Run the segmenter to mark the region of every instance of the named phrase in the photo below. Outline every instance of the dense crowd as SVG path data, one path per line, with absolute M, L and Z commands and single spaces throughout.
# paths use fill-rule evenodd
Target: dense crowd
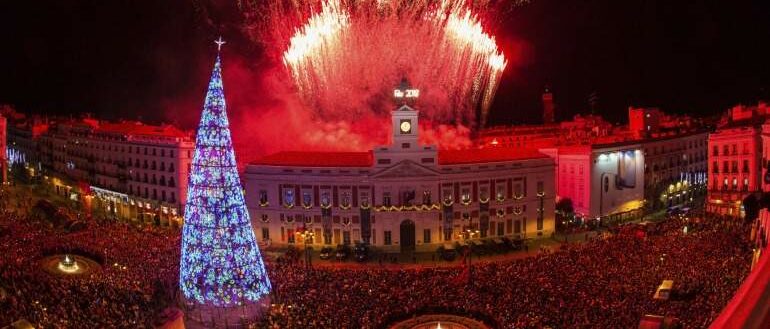
M 704 328 L 714 319 L 736 290 L 748 272 L 750 264 L 750 250 L 746 240 L 748 233 L 744 227 L 715 221 L 689 222 L 687 235 L 683 231 L 684 221 L 673 219 L 642 235 L 637 229 L 620 230 L 614 234 L 583 244 L 572 244 L 560 251 L 544 253 L 531 258 L 473 265 L 471 273 L 461 268 L 427 268 L 415 270 L 349 269 L 317 269 L 309 271 L 293 266 L 276 264 L 270 271 L 275 291 L 274 297 L 277 304 L 258 325 L 271 328 L 379 328 L 396 319 L 428 309 L 439 309 L 462 314 L 482 314 L 491 318 L 492 325 L 508 328 L 636 328 L 642 316 L 648 314 L 673 316 L 680 319 L 685 328 Z M 681 293 L 678 299 L 665 301 L 651 298 L 663 280 L 673 280 Z
M 412 269 L 384 269 L 376 266 L 345 268 L 322 267 L 309 270 L 302 266 L 268 260 L 267 265 L 274 290 L 271 296 L 273 305 L 262 319 L 251 326 L 261 328 L 380 328 L 392 322 L 427 310 L 471 315 L 495 327 L 514 328 L 634 328 L 645 314 L 674 316 L 687 328 L 707 327 L 729 300 L 749 270 L 751 256 L 747 228 L 731 221 L 702 219 L 697 223 L 674 217 L 649 229 L 629 226 L 595 237 L 589 243 L 571 243 L 556 251 L 542 251 L 536 256 L 522 259 L 475 263 L 470 267 L 427 267 Z M 46 328 L 135 328 L 152 327 L 154 318 L 167 307 L 176 304 L 180 236 L 177 230 L 142 228 L 120 223 L 90 221 L 85 229 L 69 233 L 32 219 L 21 212 L 0 212 L 0 293 L 0 326 L 22 318 Z M 41 257 L 70 251 L 93 256 L 103 263 L 102 270 L 86 275 L 63 278 L 39 269 Z M 673 280 L 679 296 L 667 301 L 651 298 L 662 280 Z
M 6 295 L 0 303 L 0 327 L 22 318 L 46 328 L 149 328 L 158 313 L 173 301 L 177 278 L 177 267 L 179 256 L 179 237 L 177 232 L 146 228 L 141 230 L 125 224 L 92 224 L 85 229 L 74 233 L 67 233 L 30 220 L 24 216 L 4 211 L 0 218 L 0 284 Z M 98 256 L 103 263 L 101 270 L 82 276 L 63 277 L 52 275 L 41 269 L 40 258 L 45 255 L 72 252 Z

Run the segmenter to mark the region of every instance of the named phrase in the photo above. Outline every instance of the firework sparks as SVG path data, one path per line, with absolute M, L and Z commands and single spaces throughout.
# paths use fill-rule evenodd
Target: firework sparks
M 499 50 L 494 38 L 485 32 L 479 18 L 460 0 L 429 1 L 371 0 L 357 1 L 323 0 L 318 11 L 309 15 L 304 24 L 296 28 L 281 56 L 298 91 L 307 104 L 316 110 L 318 116 L 331 119 L 354 119 L 366 113 L 365 108 L 374 108 L 375 114 L 382 114 L 390 108 L 385 103 L 394 82 L 405 76 L 422 89 L 426 101 L 422 103 L 420 109 L 429 120 L 441 122 L 454 122 L 472 126 L 476 124 L 476 111 L 480 110 L 481 120 L 483 124 L 502 72 L 507 64 L 504 54 Z
M 484 123 L 502 74 L 509 64 L 488 27 L 497 14 L 530 1 L 462 0 L 281 0 L 263 1 L 243 0 L 238 3 L 245 17 L 244 31 L 255 41 L 261 43 L 270 62 L 282 65 L 270 69 L 263 77 L 271 92 L 260 94 L 269 107 L 247 113 L 235 125 L 242 125 L 246 142 L 241 144 L 257 147 L 256 153 L 301 148 L 324 150 L 367 150 L 386 142 L 390 134 L 388 117 L 393 106 L 391 95 L 396 83 L 405 77 L 421 91 L 417 107 L 421 115 L 420 134 L 422 143 L 436 144 L 444 149 L 469 147 L 471 130 Z M 273 121 L 287 122 L 280 127 L 274 127 Z M 290 141 L 284 136 L 295 136 Z

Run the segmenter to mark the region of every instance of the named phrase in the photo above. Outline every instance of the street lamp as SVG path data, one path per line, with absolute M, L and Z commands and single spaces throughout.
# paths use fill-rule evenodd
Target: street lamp
M 469 240 L 474 238 L 474 236 L 480 236 L 480 230 L 474 228 L 472 224 L 472 218 L 470 218 L 468 227 L 458 235 L 465 240 Z M 472 248 L 472 244 L 466 247 L 467 253 L 464 261 L 468 263 L 466 265 L 468 268 L 468 282 L 471 283 L 472 281 L 472 254 L 471 252 Z
M 312 267 L 311 262 L 311 256 L 309 246 L 310 240 L 312 240 L 315 235 L 310 229 L 304 229 L 306 230 L 296 232 L 297 235 L 302 237 L 304 242 L 305 256 L 305 263 L 307 268 L 311 268 Z

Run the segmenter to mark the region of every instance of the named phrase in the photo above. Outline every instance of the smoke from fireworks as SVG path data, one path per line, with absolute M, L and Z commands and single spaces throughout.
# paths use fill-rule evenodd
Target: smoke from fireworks
M 264 47 L 266 56 L 282 67 L 264 74 L 260 83 L 273 85 L 267 89 L 277 91 L 265 96 L 274 98 L 277 105 L 252 115 L 255 120 L 242 120 L 241 124 L 261 129 L 235 129 L 247 132 L 253 144 L 271 145 L 265 151 L 308 148 L 324 150 L 365 150 L 386 142 L 389 135 L 388 115 L 394 106 L 391 97 L 393 88 L 405 76 L 420 92 L 420 98 L 415 107 L 421 112 L 421 142 L 437 144 L 442 148 L 462 148 L 470 146 L 470 128 L 483 124 L 501 76 L 508 63 L 494 38 L 484 26 L 487 11 L 492 11 L 489 0 L 468 1 L 464 0 L 280 0 L 238 3 L 246 18 L 246 31 Z M 277 122 L 281 122 L 280 129 L 270 129 Z M 516 1 L 519 6 L 527 1 Z

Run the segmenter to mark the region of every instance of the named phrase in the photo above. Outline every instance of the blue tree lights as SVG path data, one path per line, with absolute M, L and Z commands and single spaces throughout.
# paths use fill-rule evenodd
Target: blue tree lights
M 256 301 L 270 292 L 271 286 L 252 228 L 244 199 L 236 165 L 226 108 L 221 72 L 220 58 L 217 56 L 209 85 L 197 134 L 195 151 L 191 166 L 187 201 L 185 209 L 180 268 L 180 287 L 186 299 L 202 304 L 229 307 Z

